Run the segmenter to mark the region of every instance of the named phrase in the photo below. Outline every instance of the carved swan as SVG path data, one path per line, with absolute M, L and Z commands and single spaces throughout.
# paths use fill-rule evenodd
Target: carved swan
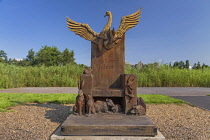
M 110 49 L 112 48 L 114 44 L 118 43 L 123 34 L 131 28 L 136 26 L 140 20 L 139 20 L 141 12 L 141 7 L 139 10 L 134 13 L 130 15 L 125 16 L 121 18 L 121 22 L 119 27 L 117 31 L 112 30 L 110 29 L 112 22 L 112 13 L 109 11 L 107 11 L 105 16 L 108 16 L 108 21 L 101 32 L 102 33 L 97 33 L 91 29 L 89 25 L 88 24 L 80 23 L 74 21 L 67 17 L 67 25 L 70 31 L 74 31 L 76 35 L 78 35 L 83 38 L 97 44 L 100 51 L 104 46 L 106 49 Z
M 104 28 L 102 29 L 105 30 L 109 30 L 111 26 L 112 22 L 112 13 L 109 11 L 107 11 L 105 15 L 104 16 L 104 17 L 108 16 L 108 21 Z

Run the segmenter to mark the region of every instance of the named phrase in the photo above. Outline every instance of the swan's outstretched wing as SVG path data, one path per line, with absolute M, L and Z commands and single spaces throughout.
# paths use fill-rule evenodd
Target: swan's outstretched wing
M 90 41 L 95 42 L 96 36 L 99 34 L 97 33 L 91 29 L 89 25 L 88 24 L 80 23 L 74 21 L 67 17 L 66 16 L 67 20 L 67 25 L 70 31 L 74 31 L 76 35 L 78 35 L 83 38 Z
M 118 29 L 115 34 L 115 37 L 122 37 L 123 34 L 131 28 L 136 26 L 140 20 L 139 20 L 141 13 L 141 7 L 139 10 L 134 13 L 133 14 L 122 17 L 120 25 Z M 117 42 L 120 40 L 115 41 Z

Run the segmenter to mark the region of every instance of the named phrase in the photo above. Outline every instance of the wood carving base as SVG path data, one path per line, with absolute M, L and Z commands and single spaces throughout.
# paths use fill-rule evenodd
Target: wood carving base
M 157 135 L 157 128 L 150 120 L 146 115 L 140 116 L 134 116 L 122 114 L 97 114 L 90 117 L 80 116 L 76 116 L 72 114 L 67 118 L 67 119 L 61 126 L 61 135 L 80 136 L 153 136 Z

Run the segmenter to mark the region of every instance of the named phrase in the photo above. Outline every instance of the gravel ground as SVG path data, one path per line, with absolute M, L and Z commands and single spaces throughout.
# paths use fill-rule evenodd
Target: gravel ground
M 38 104 L 32 103 L 30 104 L 22 105 L 10 108 L 10 112 L 0 112 L 0 140 L 44 140 L 48 139 L 55 129 L 67 118 L 69 110 L 72 107 L 69 105 L 45 104 Z M 158 128 L 162 133 L 168 140 L 190 140 L 188 139 L 197 140 L 210 140 L 210 111 L 203 110 L 199 108 L 186 105 L 164 104 L 159 105 L 147 105 L 147 114 L 152 121 L 158 126 Z
M 162 133 L 168 140 L 210 140 L 210 111 L 208 111 L 195 107 L 185 104 L 181 105 L 169 104 L 163 104 L 159 105 L 148 105 L 148 110 L 147 114 L 151 119 L 158 127 L 158 128 Z

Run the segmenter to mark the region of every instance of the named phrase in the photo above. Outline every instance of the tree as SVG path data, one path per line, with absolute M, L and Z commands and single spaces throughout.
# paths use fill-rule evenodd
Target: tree
M 71 63 L 76 63 L 74 62 L 75 60 L 74 55 L 74 51 L 69 51 L 67 48 L 62 52 L 61 57 L 61 63 L 64 65 Z
M 8 59 L 7 64 L 11 64 L 9 65 L 13 64 L 11 65 L 17 65 L 17 61 L 18 62 L 15 58 L 13 59 L 9 58 L 9 61 Z
M 185 65 L 183 61 L 181 61 L 178 63 L 178 67 L 181 69 L 185 68 Z
M 20 60 L 16 62 L 16 65 L 21 66 L 31 66 L 31 63 L 33 62 L 26 60 L 28 59 L 22 59 L 24 60 Z
M 199 61 L 197 64 L 197 69 L 201 69 L 201 66 Z
M 35 59 L 35 51 L 34 53 L 33 49 L 31 49 L 28 51 L 28 55 L 26 57 L 27 60 L 30 61 L 34 61 Z
M 195 62 L 192 68 L 193 69 L 197 69 L 197 64 Z
M 189 65 L 189 60 L 186 60 L 185 68 L 189 69 L 190 63 Z
M 179 66 L 179 62 L 177 60 L 175 63 L 174 61 L 173 67 L 178 67 Z
M 169 64 L 169 67 L 172 67 L 171 61 Z
M 2 50 L 0 50 L 0 62 L 4 62 L 7 61 L 7 54 Z M 4 58 L 4 59 L 3 60 L 3 58 Z
M 175 63 L 174 61 L 173 67 L 178 67 L 176 68 L 182 69 L 186 66 L 185 65 L 183 61 L 178 62 L 177 60 Z
M 54 47 L 46 46 L 42 46 L 42 47 L 37 53 L 32 49 L 31 48 L 28 52 L 28 54 L 25 59 L 18 61 L 15 59 L 11 59 L 11 58 L 6 62 L 9 64 L 17 65 L 22 66 L 32 66 L 39 65 L 52 66 L 65 65 L 71 63 L 75 63 L 74 52 L 75 51 L 71 51 L 66 48 L 63 52 L 60 52 L 57 47 L 53 46 Z M 6 56 L 6 54 L 4 51 L 0 50 L 0 62 L 3 62 L 6 61 L 2 58 L 8 58 L 4 56 Z
M 60 57 L 61 53 L 58 49 L 57 47 L 42 46 L 42 50 L 41 48 L 40 51 L 36 53 L 36 59 L 38 64 L 41 65 L 50 66 L 59 65 L 60 63 L 60 59 L 61 59 Z
M 207 65 L 205 65 L 203 62 L 202 69 L 210 67 Z
M 36 60 L 35 57 L 35 51 L 34 53 L 33 49 L 30 49 L 28 52 L 28 56 L 27 54 L 26 59 L 23 60 L 28 61 L 24 63 L 24 64 L 32 66 L 35 65 L 36 62 L 34 61 Z

